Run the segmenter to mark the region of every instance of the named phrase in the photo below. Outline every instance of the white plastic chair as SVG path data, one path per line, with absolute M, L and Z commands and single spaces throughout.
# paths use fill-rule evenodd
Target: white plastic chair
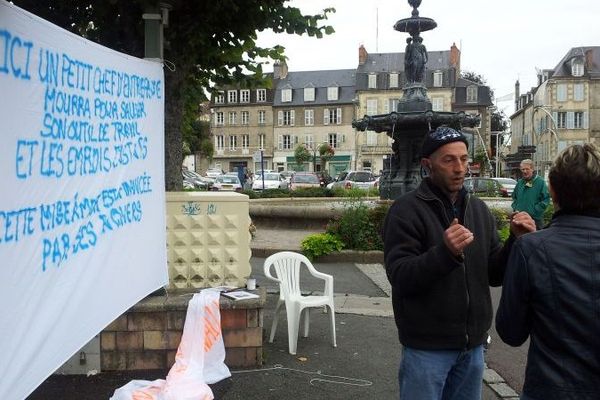
M 280 294 L 273 318 L 269 342 L 273 343 L 278 321 L 278 316 L 281 306 L 285 303 L 288 327 L 289 354 L 296 355 L 300 319 L 304 312 L 304 328 L 303 337 L 307 337 L 309 329 L 309 309 L 315 307 L 328 307 L 331 323 L 332 346 L 336 348 L 335 317 L 333 291 L 333 276 L 316 271 L 312 264 L 304 255 L 294 252 L 284 251 L 272 255 L 265 260 L 264 267 L 264 273 L 266 277 L 279 283 Z M 325 281 L 323 296 L 302 296 L 300 286 L 300 271 L 304 264 L 311 275 Z M 271 273 L 271 267 L 275 268 L 275 277 Z

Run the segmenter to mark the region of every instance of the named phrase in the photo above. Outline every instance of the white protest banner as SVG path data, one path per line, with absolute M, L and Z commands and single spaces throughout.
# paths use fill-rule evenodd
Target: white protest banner
M 0 399 L 22 399 L 103 328 L 145 296 L 167 283 L 165 227 L 164 158 L 164 78 L 161 64 L 124 55 L 76 36 L 4 1 L 0 0 L 0 186 L 0 328 Z

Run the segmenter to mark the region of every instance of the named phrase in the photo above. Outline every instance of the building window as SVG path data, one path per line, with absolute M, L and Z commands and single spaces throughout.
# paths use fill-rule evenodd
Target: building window
M 324 122 L 322 122 L 326 125 L 331 124 L 341 124 L 342 120 L 342 109 L 340 108 L 328 108 L 324 109 Z
M 469 103 L 476 103 L 478 100 L 478 87 L 474 85 L 472 85 L 467 87 L 466 92 L 466 102 Z
M 558 101 L 562 102 L 567 101 L 567 85 L 565 84 L 561 84 L 557 85 L 557 101 Z
M 375 74 L 369 74 L 368 79 L 368 87 L 369 89 L 373 89 L 377 88 L 377 75 Z
M 249 112 L 247 111 L 242 111 L 241 114 L 241 124 L 244 125 L 248 125 L 249 123 Z
M 335 149 L 336 148 L 338 147 L 338 134 L 336 133 L 330 133 L 328 136 L 328 142 L 331 147 Z
M 573 59 L 571 63 L 571 68 L 572 76 L 576 77 L 580 77 L 583 76 L 584 72 L 584 64 L 582 59 Z
M 258 89 L 256 90 L 257 102 L 266 102 L 266 89 Z
M 216 112 L 215 115 L 215 125 L 218 126 L 223 126 L 224 124 L 224 113 L 222 112 Z
M 263 110 L 259 110 L 258 113 L 258 124 L 263 125 L 266 123 L 266 112 Z
M 584 84 L 582 83 L 576 83 L 578 84 L 574 84 L 573 89 L 574 87 L 574 101 L 584 101 L 585 97 L 584 96 Z
M 283 111 L 278 111 L 278 125 L 281 126 L 288 125 L 286 126 L 291 126 L 295 125 L 295 111 L 293 110 L 287 110 Z
M 281 94 L 281 101 L 284 102 L 291 102 L 292 100 L 292 89 L 290 88 L 286 88 L 288 89 L 282 89 Z
M 376 115 L 378 111 L 378 108 L 377 99 L 367 99 L 366 106 L 367 104 L 367 108 L 366 111 L 367 115 Z
M 584 127 L 584 112 L 574 112 L 574 128 L 577 129 L 583 129 Z
M 236 150 L 237 144 L 237 136 L 233 135 L 229 136 L 229 150 L 234 151 Z
M 264 134 L 259 134 L 258 137 L 258 141 L 259 149 L 260 149 L 264 150 L 265 146 L 265 139 L 266 135 Z
M 338 92 L 339 88 L 337 87 L 328 87 L 327 90 L 327 100 L 330 101 L 334 101 L 338 100 Z
M 436 87 L 442 87 L 443 83 L 443 73 L 440 71 L 437 71 L 433 72 L 433 86 Z
M 442 97 L 432 97 L 432 111 L 443 111 L 444 109 L 444 98 Z
M 565 112 L 559 112 L 558 111 L 556 120 L 557 126 L 557 128 L 561 129 L 565 129 L 567 126 L 567 121 L 566 123 L 567 117 L 567 113 Z
M 224 93 L 223 91 L 219 91 L 217 95 L 215 97 L 215 103 L 218 104 L 223 104 L 225 101 Z
M 243 103 L 249 103 L 250 101 L 250 90 L 240 90 L 240 102 Z
M 242 137 L 242 148 L 244 149 L 248 149 L 249 145 L 249 135 L 247 134 L 243 134 Z
M 315 99 L 315 88 L 311 87 L 307 87 L 309 88 L 304 88 L 304 101 L 314 101 Z
M 314 139 L 313 135 L 307 134 L 306 136 L 305 134 L 304 142 L 307 148 L 312 149 L 313 149 L 314 143 Z
M 312 109 L 306 109 L 304 112 L 304 125 L 306 126 L 310 126 L 314 125 L 314 110 Z
M 233 90 L 229 90 L 231 91 L 228 91 L 228 102 L 231 103 L 236 103 L 237 101 L 237 91 Z
M 377 133 L 374 131 L 367 131 L 366 134 L 366 144 L 370 146 L 374 146 L 377 145 Z
M 236 119 L 237 113 L 235 112 L 230 112 L 229 111 L 228 116 L 229 125 L 235 125 L 236 123 Z
M 389 87 L 392 88 L 397 88 L 398 86 L 398 73 L 390 73 L 389 76 Z
M 215 146 L 217 150 L 223 150 L 224 146 L 224 136 L 222 135 L 219 135 L 215 136 Z
M 279 135 L 278 139 L 278 149 L 281 150 L 290 150 L 292 147 L 292 135 Z

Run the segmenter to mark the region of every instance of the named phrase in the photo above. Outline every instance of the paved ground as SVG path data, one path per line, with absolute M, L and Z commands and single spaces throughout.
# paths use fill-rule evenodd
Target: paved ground
M 316 269 L 333 275 L 336 309 L 337 349 L 331 346 L 328 316 L 322 312 L 311 313 L 311 330 L 308 338 L 299 338 L 297 356 L 290 355 L 287 350 L 287 330 L 285 319 L 282 315 L 273 344 L 267 342 L 273 316 L 274 305 L 277 299 L 277 287 L 269 283 L 261 272 L 264 259 L 252 258 L 253 275 L 257 276 L 257 284 L 267 288 L 268 300 L 264 315 L 265 336 L 264 365 L 259 369 L 232 371 L 232 377 L 211 386 L 217 399 L 231 400 L 238 399 L 397 399 L 397 369 L 401 349 L 398 342 L 389 296 L 390 289 L 382 264 L 329 263 L 315 263 Z M 108 399 L 115 389 L 134 379 L 150 379 L 165 378 L 167 371 L 138 371 L 127 373 L 104 373 L 94 376 L 51 376 L 27 400 L 57 399 L 64 400 Z M 300 241 L 308 232 L 259 231 L 251 246 L 275 246 L 298 251 Z M 486 370 L 484 389 L 482 399 L 516 398 L 514 393 L 493 370 Z M 306 293 L 323 291 L 317 281 L 308 283 L 302 288 Z

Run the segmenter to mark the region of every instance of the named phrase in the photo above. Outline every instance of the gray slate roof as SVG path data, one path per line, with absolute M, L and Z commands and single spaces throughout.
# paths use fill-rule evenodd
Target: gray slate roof
M 344 69 L 340 70 L 331 70 L 309 71 L 289 72 L 285 79 L 280 79 L 277 84 L 273 106 L 296 106 L 309 104 L 313 105 L 336 104 L 345 104 L 352 103 L 355 96 L 355 90 L 356 70 L 352 69 Z M 337 101 L 327 101 L 327 87 L 337 86 L 340 88 Z M 304 102 L 304 87 L 315 87 L 315 101 Z M 292 88 L 292 102 L 281 103 L 281 90 L 285 88 Z
M 369 53 L 366 61 L 363 65 L 359 65 L 357 69 L 357 73 L 393 72 L 400 72 L 404 70 L 404 57 L 405 53 Z M 430 70 L 445 69 L 449 67 L 449 63 L 450 51 L 444 50 L 446 51 L 428 51 L 428 61 L 425 67 Z
M 584 56 L 585 68 L 585 74 L 593 78 L 600 78 L 600 46 L 582 46 L 571 48 L 554 69 L 553 77 L 568 77 L 572 76 L 569 61 L 573 58 L 579 56 Z M 590 63 L 587 62 L 585 54 L 589 54 L 589 59 Z

